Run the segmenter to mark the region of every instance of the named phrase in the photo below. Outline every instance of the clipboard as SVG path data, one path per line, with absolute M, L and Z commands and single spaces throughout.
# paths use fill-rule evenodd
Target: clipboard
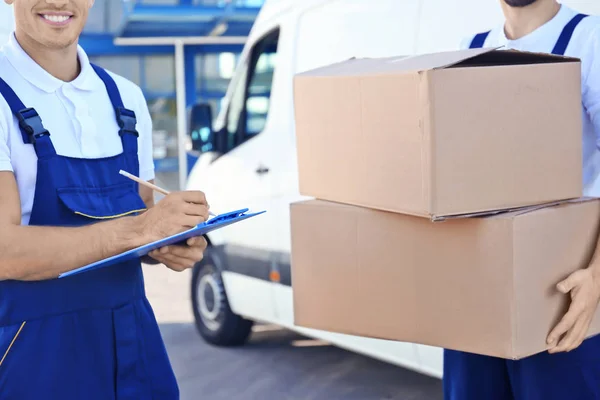
M 264 213 L 265 211 L 249 213 L 247 208 L 218 215 L 200 224 L 194 228 L 188 230 L 171 236 L 116 255 L 58 275 L 58 279 L 63 278 L 89 271 L 142 257 L 154 250 L 166 246 L 183 242 L 190 238 L 199 236 Z

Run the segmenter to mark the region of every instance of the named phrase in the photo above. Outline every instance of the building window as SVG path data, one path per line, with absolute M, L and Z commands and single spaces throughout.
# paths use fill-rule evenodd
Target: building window
M 126 56 L 120 55 L 118 56 L 100 56 L 90 57 L 90 61 L 98 65 L 103 68 L 108 70 L 127 79 L 140 86 L 141 82 L 140 65 L 140 56 Z
M 150 92 L 169 93 L 175 92 L 175 72 L 174 57 L 171 55 L 154 55 L 144 57 L 144 65 L 145 89 Z

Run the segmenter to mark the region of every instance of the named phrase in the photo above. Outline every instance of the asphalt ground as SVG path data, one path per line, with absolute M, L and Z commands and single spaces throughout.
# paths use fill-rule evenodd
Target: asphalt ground
M 190 298 L 190 271 L 176 273 L 161 265 L 146 265 L 144 269 L 148 297 L 155 311 L 180 388 L 182 400 L 369 400 L 389 399 L 408 400 L 442 400 L 441 381 L 341 349 L 323 342 L 304 337 L 277 326 L 260 324 L 255 326 L 254 331 L 247 345 L 236 348 L 218 348 L 204 342 L 195 329 Z

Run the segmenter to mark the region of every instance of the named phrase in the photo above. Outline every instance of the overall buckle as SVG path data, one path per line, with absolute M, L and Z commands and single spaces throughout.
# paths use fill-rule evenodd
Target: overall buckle
M 136 129 L 137 120 L 134 111 L 122 107 L 116 108 L 116 115 L 118 124 L 120 128 L 119 133 L 121 135 L 128 133 L 139 137 L 139 133 Z
M 27 108 L 19 111 L 16 116 L 19 122 L 19 127 L 27 133 L 32 144 L 35 144 L 37 139 L 43 136 L 50 136 L 50 134 L 43 126 L 41 117 L 38 114 L 33 108 Z

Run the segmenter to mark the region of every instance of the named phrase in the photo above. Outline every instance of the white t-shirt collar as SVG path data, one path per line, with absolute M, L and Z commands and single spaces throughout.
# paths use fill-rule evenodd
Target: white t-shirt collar
M 81 67 L 81 72 L 72 82 L 65 82 L 53 76 L 46 71 L 29 56 L 22 48 L 18 42 L 14 33 L 9 36 L 9 41 L 4 47 L 4 53 L 7 59 L 19 74 L 33 85 L 42 90 L 49 93 L 54 92 L 66 84 L 81 90 L 93 90 L 96 86 L 95 73 L 92 68 L 88 57 L 84 50 L 78 45 L 77 50 L 79 60 Z
M 557 14 L 550 20 L 530 33 L 516 40 L 512 40 L 506 37 L 504 26 L 503 24 L 498 31 L 498 41 L 502 46 L 506 46 L 513 49 L 521 50 L 530 48 L 545 38 L 553 38 L 556 42 L 564 27 L 576 14 L 576 12 L 563 4 L 562 4 Z

